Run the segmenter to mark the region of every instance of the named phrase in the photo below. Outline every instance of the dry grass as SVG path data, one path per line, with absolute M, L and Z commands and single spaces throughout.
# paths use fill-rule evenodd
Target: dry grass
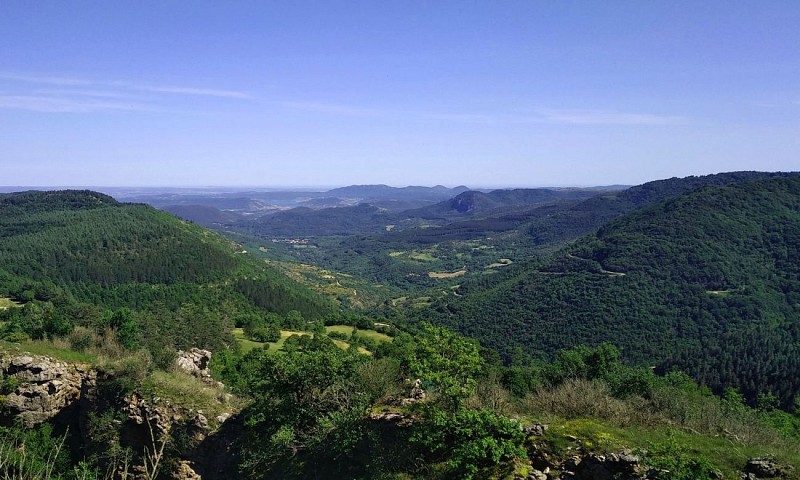
M 634 423 L 641 424 L 659 423 L 657 419 L 650 416 L 647 411 L 642 411 L 640 403 L 644 399 L 631 399 L 623 401 L 612 396 L 607 386 L 602 382 L 579 379 L 571 379 L 554 388 L 542 389 L 526 397 L 523 403 L 523 410 L 527 412 L 534 412 L 566 419 L 587 418 L 595 418 L 610 421 L 617 425 L 624 426 Z
M 451 272 L 428 272 L 428 276 L 431 278 L 441 279 L 454 278 L 464 275 L 467 271 L 466 269 L 462 269 L 457 271 Z

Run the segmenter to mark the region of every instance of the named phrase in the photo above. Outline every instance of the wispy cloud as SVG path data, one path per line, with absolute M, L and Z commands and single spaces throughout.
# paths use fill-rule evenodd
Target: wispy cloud
M 580 125 L 678 125 L 687 123 L 687 119 L 683 117 L 644 113 L 618 112 L 614 111 L 568 109 L 543 109 L 538 112 L 543 120 L 553 123 Z
M 97 98 L 129 98 L 129 96 L 124 94 L 124 93 L 106 90 L 95 90 L 73 89 L 37 89 L 32 92 L 37 95 L 60 96 L 94 97 Z
M 410 118 L 436 120 L 447 122 L 491 125 L 496 124 L 510 124 L 533 123 L 575 125 L 662 126 L 687 124 L 688 120 L 684 117 L 648 113 L 585 109 L 541 108 L 530 113 L 480 112 L 429 112 L 399 111 L 323 102 L 297 102 L 283 102 L 283 107 L 315 113 L 359 117 Z
M 227 90 L 212 89 L 188 87 L 160 86 L 131 86 L 132 88 L 145 91 L 159 93 L 179 94 L 183 95 L 204 96 L 229 98 L 248 99 L 253 97 L 243 92 Z
M 132 103 L 94 100 L 85 98 L 79 99 L 59 97 L 28 95 L 0 95 L 0 108 L 25 110 L 37 112 L 60 113 L 84 113 L 102 111 L 140 111 L 149 110 L 148 106 Z
M 381 110 L 347 105 L 326 103 L 308 102 L 283 102 L 282 105 L 287 108 L 317 113 L 331 114 L 358 117 L 371 117 L 384 116 L 387 112 Z
M 13 86 L 14 94 L 0 95 L 0 108 L 22 109 L 39 112 L 67 112 L 80 113 L 115 110 L 124 111 L 150 111 L 158 109 L 169 101 L 169 97 L 202 97 L 244 100 L 254 98 L 246 92 L 193 86 L 159 85 L 121 81 L 108 81 L 56 76 L 0 72 L 0 81 Z M 42 86 L 52 86 L 49 89 Z
M 92 82 L 85 80 L 73 78 L 53 76 L 29 75 L 4 72 L 0 72 L 0 79 L 8 80 L 26 83 L 45 84 L 63 86 L 83 86 L 92 84 Z
M 467 123 L 490 124 L 497 123 L 501 120 L 497 115 L 493 115 L 477 113 L 426 113 L 422 116 L 432 119 L 460 123 Z

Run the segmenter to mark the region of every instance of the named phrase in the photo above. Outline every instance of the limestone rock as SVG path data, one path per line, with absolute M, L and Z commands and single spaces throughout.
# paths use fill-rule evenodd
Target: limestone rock
M 548 478 L 547 474 L 541 471 L 534 469 L 530 471 L 528 475 L 527 480 L 547 480 Z
M 421 388 L 422 382 L 420 379 L 416 379 L 410 393 L 409 397 L 402 399 L 401 404 L 404 405 L 408 405 L 419 402 L 424 402 L 426 399 L 426 393 L 422 387 Z
M 533 424 L 528 426 L 527 426 L 522 429 L 525 434 L 529 436 L 543 436 L 550 426 L 546 424 Z
M 179 368 L 192 375 L 202 379 L 210 379 L 211 375 L 208 369 L 208 365 L 212 355 L 211 351 L 195 348 L 191 348 L 188 352 L 178 351 L 177 354 L 176 362 Z
M 14 390 L 6 395 L 6 415 L 19 419 L 25 427 L 29 428 L 52 418 L 66 408 L 76 404 L 96 383 L 96 372 L 85 366 L 69 364 L 45 357 L 25 355 L 0 358 L 0 368 L 3 377 L 15 378 L 19 383 Z
M 173 479 L 178 480 L 201 480 L 202 477 L 198 474 L 197 474 L 188 461 L 180 461 L 172 477 Z
M 743 478 L 776 478 L 784 476 L 793 470 L 791 467 L 778 464 L 773 458 L 751 458 L 747 463 L 744 472 L 746 476 Z

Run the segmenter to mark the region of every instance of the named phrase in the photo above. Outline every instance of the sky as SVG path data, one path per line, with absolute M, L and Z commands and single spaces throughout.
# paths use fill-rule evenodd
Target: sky
M 411 1 L 154 1 L 118 2 L 2 0 L 0 12 L 0 186 L 332 186 L 348 184 L 518 186 L 637 184 L 656 179 L 739 170 L 800 171 L 800 2 L 792 1 Z

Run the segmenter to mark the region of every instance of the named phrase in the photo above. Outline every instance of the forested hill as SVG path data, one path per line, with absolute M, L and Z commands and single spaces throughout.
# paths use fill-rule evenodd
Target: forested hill
M 465 283 L 459 292 L 462 297 L 449 297 L 448 304 L 437 304 L 431 313 L 440 321 L 507 352 L 520 343 L 533 353 L 550 353 L 567 346 L 608 341 L 619 345 L 628 359 L 667 368 L 682 368 L 713 388 L 736 387 L 751 398 L 770 391 L 788 406 L 800 390 L 800 245 L 800 178 L 796 176 L 723 186 L 710 186 L 623 216 L 601 228 L 597 233 L 583 238 L 540 265 L 492 286 Z
M 543 210 L 541 215 L 533 215 L 527 229 L 536 244 L 543 244 L 570 241 L 601 226 L 625 213 L 691 192 L 705 186 L 721 186 L 795 175 L 795 173 L 775 172 L 737 171 L 701 176 L 693 176 L 682 178 L 673 178 L 653 181 L 618 192 L 596 196 L 552 214 Z
M 237 245 L 212 232 L 145 205 L 119 203 L 104 195 L 88 191 L 62 191 L 58 192 L 30 192 L 0 195 L 0 295 L 25 306 L 8 312 L 3 335 L 22 333 L 34 337 L 67 332 L 75 325 L 102 326 L 109 322 L 110 313 L 124 308 L 139 333 L 151 327 L 154 341 L 173 342 L 175 347 L 198 346 L 220 346 L 232 326 L 243 316 L 265 311 L 283 314 L 296 310 L 309 320 L 321 318 L 334 310 L 329 303 L 250 256 Z

